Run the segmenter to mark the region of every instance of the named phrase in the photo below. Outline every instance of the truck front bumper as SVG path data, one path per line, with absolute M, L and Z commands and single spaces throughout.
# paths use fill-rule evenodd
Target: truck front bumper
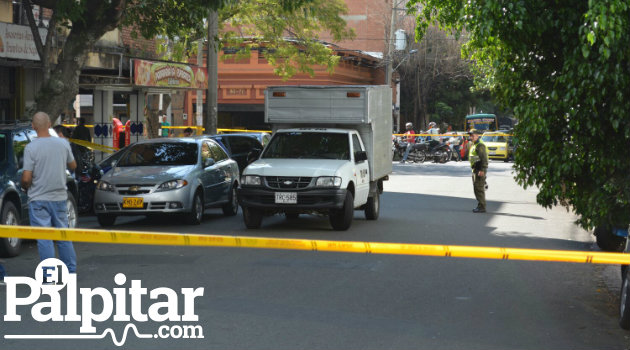
M 256 208 L 271 212 L 325 212 L 334 209 L 340 209 L 343 207 L 347 190 L 345 189 L 316 189 L 295 191 L 297 194 L 297 203 L 293 204 L 284 204 L 276 203 L 276 198 L 275 193 L 279 191 L 263 188 L 253 188 L 246 187 L 238 189 L 238 198 L 239 204 L 243 207 Z

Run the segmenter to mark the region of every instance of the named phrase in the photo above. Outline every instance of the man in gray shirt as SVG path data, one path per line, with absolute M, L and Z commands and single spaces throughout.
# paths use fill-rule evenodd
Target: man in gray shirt
M 43 112 L 37 112 L 33 117 L 32 125 L 37 133 L 37 137 L 25 147 L 23 173 L 21 181 L 23 188 L 28 191 L 29 215 L 31 226 L 67 228 L 68 224 L 67 209 L 66 167 L 73 171 L 77 166 L 68 143 L 61 139 L 50 135 L 49 130 L 51 124 L 49 116 Z M 76 254 L 71 241 L 56 241 L 60 259 L 65 263 L 70 273 L 76 273 Z M 55 250 L 52 240 L 38 240 L 38 248 L 41 260 L 55 257 Z

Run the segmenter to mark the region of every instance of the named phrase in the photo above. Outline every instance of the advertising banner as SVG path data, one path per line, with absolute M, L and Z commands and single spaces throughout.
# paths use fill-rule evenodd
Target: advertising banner
M 207 89 L 208 83 L 207 72 L 206 68 L 191 66 L 183 64 L 164 62 L 157 62 L 134 59 L 133 80 L 133 84 L 138 86 L 155 87 L 183 88 L 196 89 Z
M 35 45 L 30 27 L 26 26 L 12 24 L 8 23 L 0 22 L 0 57 L 7 58 L 30 60 L 39 61 L 40 59 Z M 45 40 L 47 33 L 47 29 L 43 28 L 39 28 L 39 32 L 42 40 Z

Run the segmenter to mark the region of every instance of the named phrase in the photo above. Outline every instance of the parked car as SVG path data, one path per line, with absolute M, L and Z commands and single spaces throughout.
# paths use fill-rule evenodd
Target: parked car
M 103 174 L 107 173 L 110 169 L 111 170 L 115 163 L 118 162 L 124 153 L 124 151 L 130 146 L 126 146 L 111 154 L 102 160 L 98 162 L 97 163 L 98 168 L 103 172 Z
M 239 170 L 239 175 L 243 171 L 248 164 L 248 155 L 253 152 L 260 153 L 263 148 L 258 136 L 253 133 L 236 133 L 232 134 L 221 134 L 208 136 L 218 142 L 238 164 Z
M 97 185 L 94 203 L 94 209 L 100 226 L 112 226 L 118 216 L 129 215 L 173 214 L 182 216 L 188 224 L 200 224 L 203 218 L 204 208 L 221 207 L 225 215 L 231 216 L 236 215 L 238 208 L 236 193 L 239 179 L 238 165 L 217 142 L 207 137 L 164 139 L 166 138 L 144 140 L 131 145 L 127 148 L 111 170 L 105 173 Z
M 506 131 L 499 131 L 495 132 L 488 132 L 484 133 L 481 140 L 485 143 L 488 150 L 488 157 L 491 159 L 498 159 L 503 160 L 506 162 L 510 159 L 511 155 L 510 152 L 511 136 L 506 134 Z
M 20 184 L 22 172 L 24 149 L 27 144 L 38 136 L 29 124 L 18 124 L 16 125 L 0 125 L 0 222 L 4 225 L 29 225 L 27 194 L 21 188 Z M 78 192 L 76 182 L 69 172 L 67 172 L 66 183 L 68 194 L 67 204 L 68 214 L 68 222 L 70 227 L 76 227 L 78 215 L 77 204 Z M 10 257 L 19 255 L 22 242 L 21 238 L 0 238 L 0 257 Z M 56 137 L 56 133 L 51 129 L 51 134 Z

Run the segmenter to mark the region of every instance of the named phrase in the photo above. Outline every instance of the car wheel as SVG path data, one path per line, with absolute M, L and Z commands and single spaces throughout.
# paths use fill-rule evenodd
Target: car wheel
M 106 214 L 98 214 L 97 216 L 97 220 L 100 226 L 105 227 L 109 227 L 114 225 L 116 219 L 116 215 Z
M 348 229 L 351 225 L 353 217 L 354 211 L 354 207 L 353 196 L 351 192 L 347 190 L 343 207 L 340 209 L 332 210 L 329 215 L 329 219 L 330 223 L 334 230 L 340 231 L 344 231 Z
M 246 207 L 242 207 L 244 223 L 248 229 L 256 229 L 260 228 L 262 221 L 263 216 L 261 211 L 257 209 Z
M 237 214 L 238 210 L 238 202 L 236 184 L 233 184 L 228 197 L 228 203 L 223 206 L 222 209 L 224 215 L 229 216 L 233 216 Z
M 78 220 L 78 207 L 75 199 L 71 192 L 68 191 L 67 196 L 66 207 L 67 211 L 68 225 L 69 228 L 74 228 L 77 226 Z
M 377 220 L 379 216 L 380 208 L 380 197 L 378 191 L 376 191 L 375 194 L 369 197 L 364 210 L 366 219 L 369 220 Z
M 595 235 L 597 244 L 602 251 L 615 252 L 621 252 L 625 251 L 627 243 L 627 238 L 618 236 L 614 234 L 610 228 L 606 227 L 595 227 L 593 234 Z
M 200 191 L 197 191 L 194 196 L 191 207 L 191 211 L 186 217 L 186 222 L 191 225 L 198 225 L 202 223 L 204 209 L 203 202 Z
M 4 238 L 0 239 L 0 257 L 12 257 L 16 256 L 20 254 L 22 241 L 20 238 L 13 237 L 9 238 Z M 6 201 L 3 205 L 1 216 L 1 223 L 4 225 L 19 225 L 20 221 L 19 213 L 14 204 L 10 201 Z
M 630 281 L 628 277 L 628 269 L 622 269 L 625 273 L 622 277 L 622 285 L 620 295 L 620 309 L 619 324 L 623 329 L 630 330 Z

